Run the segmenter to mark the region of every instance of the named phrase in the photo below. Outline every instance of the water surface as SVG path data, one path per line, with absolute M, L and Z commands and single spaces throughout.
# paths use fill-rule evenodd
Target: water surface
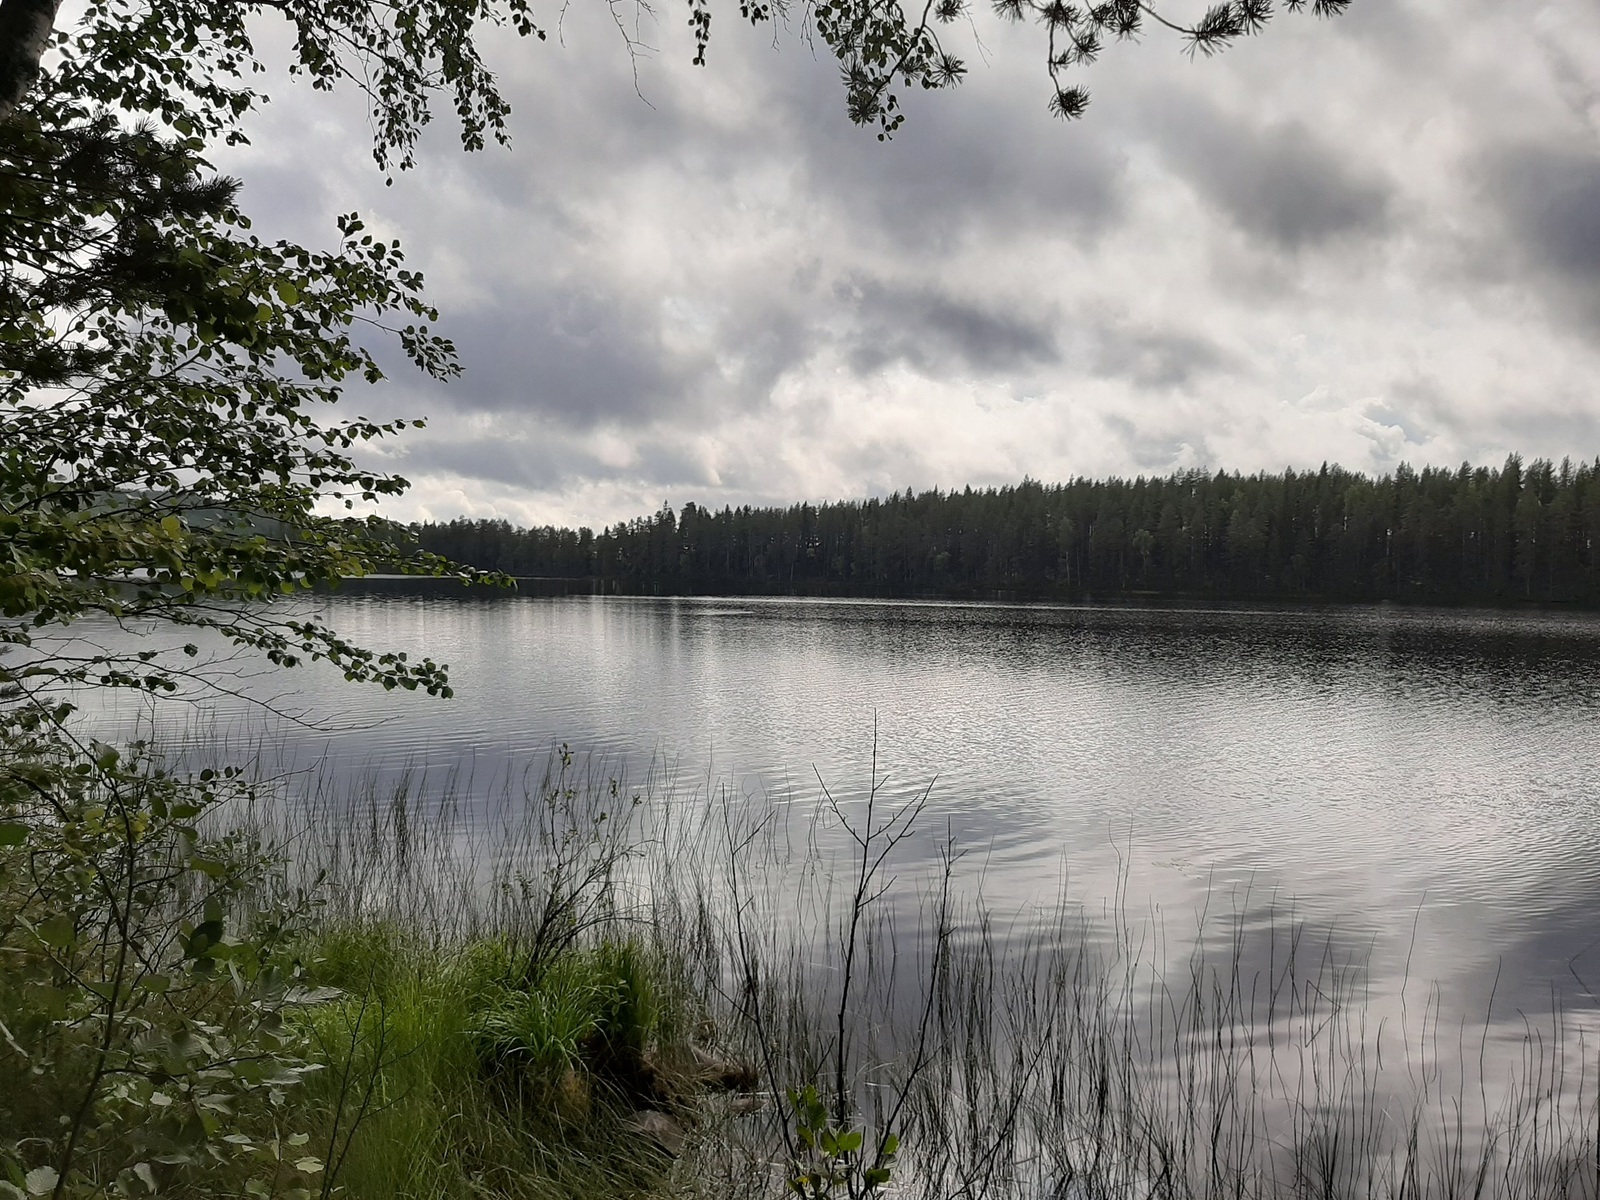
M 757 803 L 816 804 L 821 782 L 851 803 L 863 794 L 875 750 L 891 799 L 931 790 L 925 822 L 965 848 L 964 884 L 1004 911 L 1069 893 L 1096 908 L 1120 892 L 1130 910 L 1190 930 L 1201 911 L 1239 913 L 1258 925 L 1292 913 L 1312 919 L 1352 956 L 1370 959 L 1382 985 L 1434 981 L 1454 1009 L 1506 1014 L 1560 997 L 1580 1009 L 1600 993 L 1600 782 L 1600 620 L 1580 614 L 1401 609 L 1189 609 L 767 599 L 453 598 L 372 593 L 315 600 L 329 622 L 362 644 L 424 652 L 450 665 L 457 698 L 448 702 L 348 685 L 329 671 L 275 672 L 237 685 L 318 720 L 324 728 L 279 727 L 292 758 L 323 760 L 335 773 L 409 766 L 460 772 L 480 786 L 564 742 L 636 772 L 664 757 L 691 787 L 727 787 Z M 260 716 L 225 698 L 207 710 L 222 728 L 258 730 Z

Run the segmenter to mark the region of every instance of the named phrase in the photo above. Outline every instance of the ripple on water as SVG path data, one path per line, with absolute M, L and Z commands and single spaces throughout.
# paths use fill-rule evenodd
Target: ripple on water
M 1095 903 L 1124 883 L 1134 910 L 1177 914 L 1204 902 L 1276 895 L 1371 938 L 1416 939 L 1411 964 L 1471 993 L 1496 969 L 1509 992 L 1547 999 L 1552 980 L 1571 980 L 1573 955 L 1592 954 L 1592 914 L 1600 909 L 1600 669 L 1600 621 L 1586 615 L 1396 609 L 1155 609 L 839 601 L 499 597 L 469 601 L 385 595 L 318 600 L 329 622 L 364 643 L 423 652 L 450 664 L 458 697 L 451 704 L 353 689 L 328 672 L 297 672 L 288 702 L 337 719 L 330 731 L 277 730 L 281 752 L 347 774 L 400 763 L 488 782 L 566 743 L 639 773 L 653 760 L 673 763 L 689 794 L 725 785 L 750 803 L 814 804 L 822 780 L 847 805 L 861 800 L 876 755 L 891 796 L 910 797 L 932 783 L 927 824 L 955 835 L 992 903 L 1018 905 L 1055 898 L 1064 875 Z M 258 720 L 227 701 L 216 706 L 216 722 L 256 731 Z M 260 682 L 282 696 L 284 675 Z

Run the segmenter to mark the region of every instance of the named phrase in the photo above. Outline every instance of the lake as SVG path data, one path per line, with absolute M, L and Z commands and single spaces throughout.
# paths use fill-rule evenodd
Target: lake
M 371 592 L 307 602 L 358 643 L 428 654 L 450 665 L 457 696 L 450 702 L 355 687 L 320 669 L 244 676 L 240 689 L 319 720 L 322 729 L 283 723 L 268 738 L 280 756 L 339 774 L 420 769 L 482 789 L 562 743 L 637 777 L 664 764 L 682 795 L 727 788 L 746 803 L 810 811 L 824 783 L 848 803 L 864 794 L 875 751 L 891 799 L 930 790 L 923 825 L 965 849 L 961 885 L 1004 913 L 1067 895 L 1097 911 L 1113 902 L 1174 931 L 1193 930 L 1202 911 L 1269 923 L 1292 911 L 1369 971 L 1380 993 L 1434 984 L 1448 1011 L 1508 1021 L 1557 999 L 1576 1012 L 1593 1010 L 1600 981 L 1600 618 L 1588 614 L 1374 608 L 1159 608 L 774 599 L 451 597 Z M 259 736 L 260 716 L 226 697 L 207 704 L 203 723 L 248 741 Z

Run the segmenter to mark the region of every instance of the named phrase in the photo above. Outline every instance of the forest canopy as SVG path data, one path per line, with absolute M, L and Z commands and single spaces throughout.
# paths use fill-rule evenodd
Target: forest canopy
M 1151 478 L 1035 482 L 982 490 L 898 492 L 882 498 L 777 508 L 706 508 L 692 502 L 603 529 L 515 528 L 505 521 L 469 520 L 412 525 L 407 539 L 429 551 L 513 575 L 574 580 L 621 592 L 671 594 L 797 594 L 1084 597 L 1147 593 L 1235 598 L 1600 603 L 1600 461 L 1558 464 L 1511 455 L 1501 467 L 1409 468 L 1375 477 L 1324 464 L 1320 470 L 1249 475 L 1192 470 Z

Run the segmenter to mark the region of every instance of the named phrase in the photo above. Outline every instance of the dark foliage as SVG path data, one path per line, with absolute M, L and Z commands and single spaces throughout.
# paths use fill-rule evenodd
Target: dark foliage
M 426 550 L 513 575 L 596 580 L 618 591 L 671 594 L 1033 595 L 1066 596 L 1160 593 L 1249 598 L 1495 602 L 1534 601 L 1600 603 L 1600 461 L 1576 465 L 1510 457 L 1501 468 L 1410 469 L 1375 478 L 1325 464 L 1319 471 L 1253 475 L 1186 471 L 1162 478 L 1078 480 L 1056 486 L 1029 481 L 999 489 L 902 493 L 864 501 L 714 511 L 691 503 L 605 529 L 515 529 L 506 522 L 462 520 L 411 527 L 410 535 Z

